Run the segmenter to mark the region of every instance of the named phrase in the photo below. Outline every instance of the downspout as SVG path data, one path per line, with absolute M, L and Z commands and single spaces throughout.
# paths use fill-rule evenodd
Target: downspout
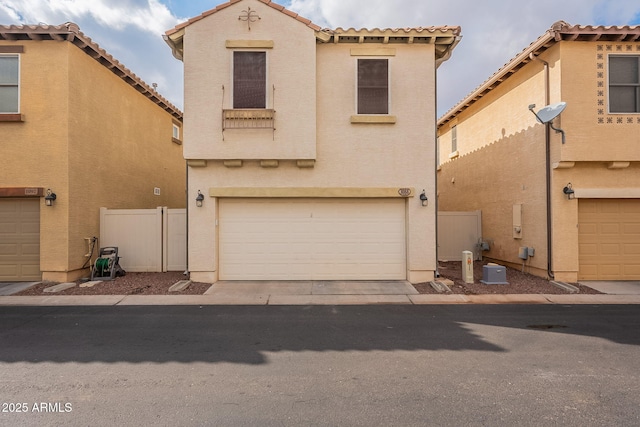
M 434 75 L 434 97 L 435 101 L 434 128 L 435 132 L 434 157 L 435 160 L 434 165 L 434 181 L 435 193 L 434 197 L 435 201 L 434 205 L 435 211 L 435 264 L 434 279 L 440 278 L 439 267 L 439 259 L 438 254 L 439 250 L 438 229 L 438 189 L 438 166 L 439 160 L 438 156 L 439 152 L 438 147 L 439 139 L 438 141 L 437 108 L 437 66 Z
M 189 161 L 185 160 L 186 178 L 186 189 L 185 193 L 186 203 L 186 249 L 187 252 L 186 257 L 186 269 L 183 274 L 188 277 L 190 276 L 189 265 L 189 205 L 189 171 L 188 162 Z
M 545 123 L 545 138 L 546 170 L 546 214 L 547 218 L 546 222 L 547 240 L 547 252 L 548 256 L 547 263 L 547 273 L 550 279 L 554 279 L 554 275 L 552 269 L 552 232 L 551 223 L 552 219 L 551 206 L 551 181 L 550 136 L 550 123 Z M 531 52 L 529 56 L 531 60 L 537 60 L 543 63 L 544 67 L 545 89 L 545 106 L 550 104 L 550 78 L 549 63 L 541 59 L 532 52 Z

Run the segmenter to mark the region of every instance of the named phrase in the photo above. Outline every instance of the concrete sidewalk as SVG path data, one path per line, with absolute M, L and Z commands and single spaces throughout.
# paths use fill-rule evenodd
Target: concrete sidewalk
M 451 294 L 419 294 L 410 283 L 403 281 L 348 282 L 334 281 L 242 282 L 227 282 L 221 281 L 213 285 L 202 295 L 106 295 L 84 296 L 59 295 L 43 296 L 0 296 L 0 306 L 114 306 L 151 305 L 347 305 L 392 304 L 438 305 L 449 304 L 640 304 L 640 282 L 607 282 L 598 282 L 595 286 L 590 281 L 588 285 L 605 293 L 607 289 L 614 289 L 611 293 L 593 295 L 579 294 L 526 294 L 522 295 L 500 294 L 469 295 Z

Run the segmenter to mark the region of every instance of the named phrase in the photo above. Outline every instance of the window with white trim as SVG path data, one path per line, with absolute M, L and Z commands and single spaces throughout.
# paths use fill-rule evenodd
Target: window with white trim
M 640 113 L 640 55 L 609 55 L 609 113 Z
M 266 60 L 266 52 L 262 51 L 235 51 L 233 54 L 233 109 L 265 109 L 267 101 Z
M 0 113 L 19 113 L 19 55 L 15 54 L 10 55 L 0 54 Z
M 361 58 L 357 60 L 357 114 L 389 114 L 389 59 L 365 59 Z

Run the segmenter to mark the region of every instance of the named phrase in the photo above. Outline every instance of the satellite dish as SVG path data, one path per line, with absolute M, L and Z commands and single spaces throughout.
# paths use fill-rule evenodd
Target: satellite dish
M 550 122 L 563 112 L 566 107 L 566 102 L 560 102 L 555 104 L 554 104 L 543 107 L 536 115 L 537 118 L 540 123 L 545 124 Z

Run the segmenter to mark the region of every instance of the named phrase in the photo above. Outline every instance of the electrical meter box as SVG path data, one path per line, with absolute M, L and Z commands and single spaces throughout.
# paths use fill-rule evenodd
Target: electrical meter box
M 483 278 L 480 283 L 490 285 L 505 284 L 509 284 L 506 279 L 506 267 L 499 265 L 483 265 Z

